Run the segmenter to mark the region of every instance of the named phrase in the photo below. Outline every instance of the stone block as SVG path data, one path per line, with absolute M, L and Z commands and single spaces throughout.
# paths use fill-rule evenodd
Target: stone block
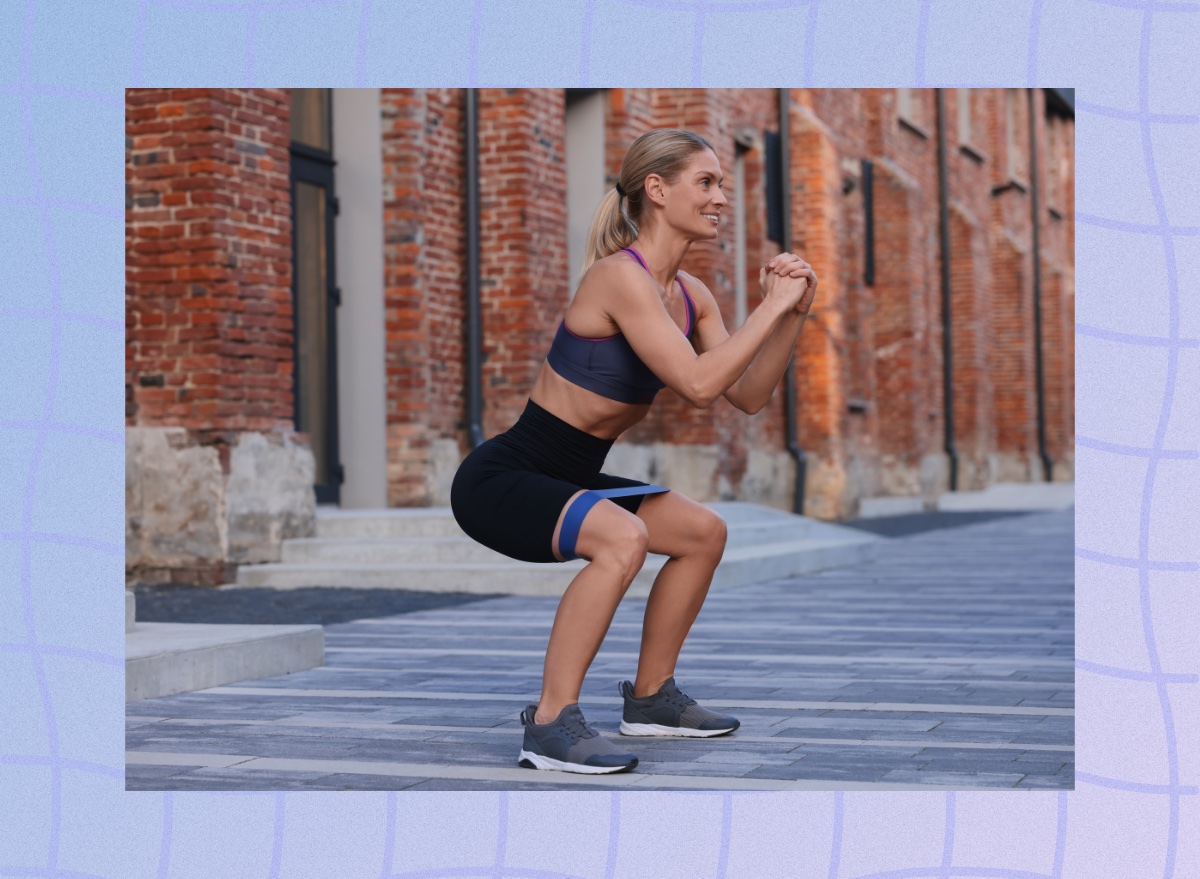
M 315 529 L 314 463 L 311 451 L 293 433 L 244 433 L 235 435 L 230 446 L 203 440 L 180 427 L 129 427 L 126 432 L 126 571 L 153 579 L 170 579 L 172 572 L 202 579 L 206 570 L 219 580 L 235 563 L 279 560 L 282 540 L 313 535 Z
M 295 442 L 293 434 L 244 433 L 240 435 L 230 454 L 230 470 L 226 486 L 228 560 L 239 563 L 279 561 L 282 540 L 312 536 L 315 532 L 314 460 L 310 449 Z
M 188 567 L 223 561 L 225 555 L 226 539 L 223 476 L 216 447 L 195 445 L 184 428 L 127 428 L 126 512 L 127 568 L 146 567 L 161 568 Z

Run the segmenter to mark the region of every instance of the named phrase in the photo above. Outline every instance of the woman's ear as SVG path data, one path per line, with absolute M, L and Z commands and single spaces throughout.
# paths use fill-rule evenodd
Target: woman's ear
M 659 174 L 648 174 L 644 181 L 645 195 L 656 203 L 661 204 L 665 197 L 665 181 Z

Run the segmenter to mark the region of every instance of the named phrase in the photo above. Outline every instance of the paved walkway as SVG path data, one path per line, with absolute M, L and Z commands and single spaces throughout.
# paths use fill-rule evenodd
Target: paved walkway
M 743 722 L 737 733 L 715 739 L 620 738 L 618 680 L 633 677 L 644 600 L 626 599 L 584 684 L 580 705 L 594 726 L 640 755 L 635 772 L 596 777 L 521 769 L 515 764 L 522 736 L 517 712 L 538 694 L 543 652 L 557 602 L 553 598 L 503 597 L 454 607 L 327 626 L 326 666 L 304 673 L 127 704 L 127 789 L 218 789 L 682 789 L 737 790 L 912 788 L 1074 788 L 1073 510 L 1011 517 L 892 540 L 880 546 L 875 563 L 710 595 L 681 657 L 676 677 L 683 689 L 715 709 L 735 713 Z

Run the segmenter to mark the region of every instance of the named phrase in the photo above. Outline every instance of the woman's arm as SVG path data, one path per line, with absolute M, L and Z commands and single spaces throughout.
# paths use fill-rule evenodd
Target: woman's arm
M 779 324 L 805 296 L 805 278 L 776 277 L 763 302 L 736 333 L 698 354 L 679 330 L 663 305 L 657 286 L 635 262 L 621 260 L 603 265 L 597 286 L 605 291 L 606 311 L 643 363 L 669 387 L 697 408 L 707 408 L 739 379 Z M 592 271 L 602 266 L 598 262 Z
M 755 414 L 765 407 L 784 372 L 815 295 L 817 280 L 809 267 L 800 268 L 786 263 L 778 269 L 793 272 L 809 283 L 801 300 L 792 311 L 781 318 L 749 364 L 744 374 L 727 389 L 724 396 L 735 407 L 748 414 Z M 705 285 L 694 278 L 688 285 L 695 298 L 703 298 L 704 319 L 698 322 L 697 348 L 703 351 L 722 343 L 728 336 L 714 298 Z M 765 290 L 772 280 L 765 268 L 759 275 Z

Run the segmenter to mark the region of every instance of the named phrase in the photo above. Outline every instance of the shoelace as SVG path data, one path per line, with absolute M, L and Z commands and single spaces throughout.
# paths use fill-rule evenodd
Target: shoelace
M 588 726 L 582 716 L 578 715 L 570 715 L 562 723 L 573 739 L 578 740 L 584 738 L 589 738 L 598 734 Z
M 685 708 L 690 705 L 696 704 L 696 700 L 693 699 L 677 689 L 676 690 L 664 692 L 664 697 L 672 704 L 681 708 Z

